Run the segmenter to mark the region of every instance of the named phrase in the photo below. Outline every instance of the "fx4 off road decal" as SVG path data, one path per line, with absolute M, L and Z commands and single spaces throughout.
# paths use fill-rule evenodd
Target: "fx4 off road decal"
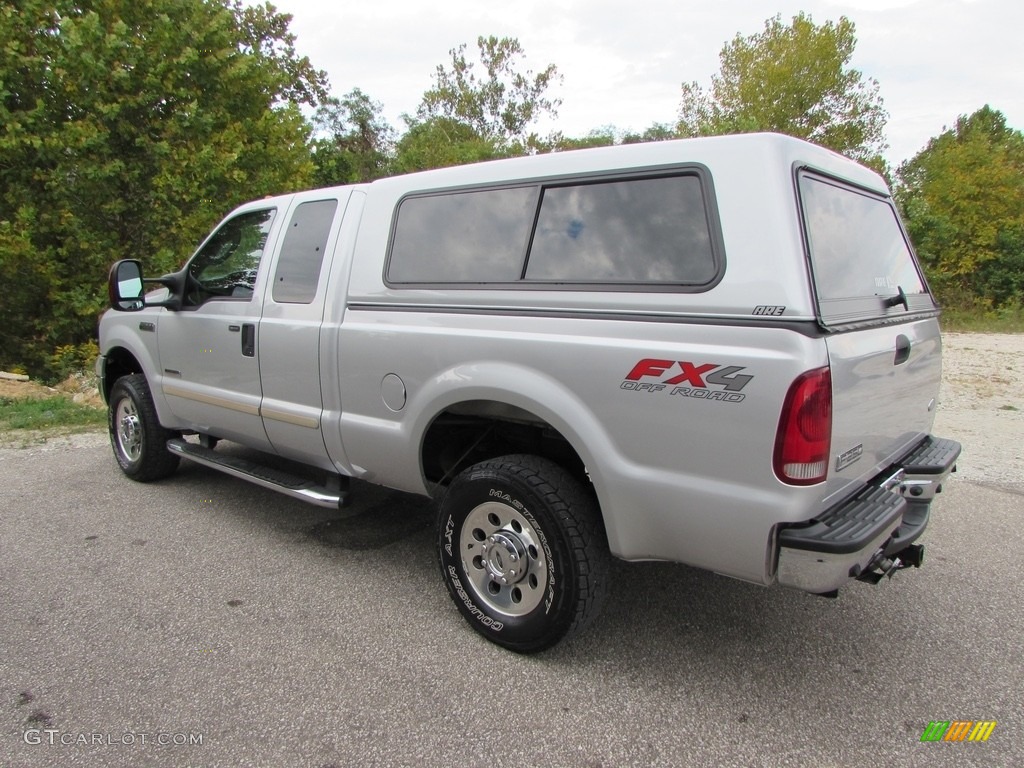
M 742 391 L 755 377 L 742 373 L 745 367 L 721 365 L 717 363 L 701 363 L 647 358 L 639 361 L 626 376 L 620 386 L 621 390 L 644 393 L 660 393 L 672 396 L 729 403 L 740 403 L 746 398 Z

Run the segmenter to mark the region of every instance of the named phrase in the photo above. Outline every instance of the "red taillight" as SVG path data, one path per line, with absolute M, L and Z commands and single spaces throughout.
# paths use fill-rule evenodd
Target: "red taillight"
M 830 368 L 821 368 L 803 374 L 793 382 L 787 394 L 783 407 L 778 429 L 774 454 L 774 470 L 778 478 L 784 482 L 795 485 L 810 485 L 825 481 L 828 472 L 832 421 L 832 393 Z

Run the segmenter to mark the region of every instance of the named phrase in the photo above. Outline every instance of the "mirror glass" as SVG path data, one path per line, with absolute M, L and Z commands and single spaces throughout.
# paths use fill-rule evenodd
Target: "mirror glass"
M 125 260 L 116 263 L 111 270 L 108 280 L 108 292 L 112 307 L 119 311 L 138 311 L 144 308 L 145 304 L 143 299 L 144 285 L 140 263 L 134 260 Z
M 117 274 L 118 290 L 120 297 L 124 300 L 129 300 L 141 298 L 143 291 L 143 283 L 140 271 L 137 263 L 131 262 L 123 262 L 118 267 Z

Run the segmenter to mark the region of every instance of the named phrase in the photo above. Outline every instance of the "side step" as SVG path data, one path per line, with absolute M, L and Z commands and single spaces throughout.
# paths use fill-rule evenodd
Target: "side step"
M 234 456 L 227 455 L 180 438 L 167 441 L 167 449 L 172 453 L 197 463 L 297 499 L 326 508 L 337 509 L 347 505 L 349 498 L 349 477 L 338 476 L 338 488 L 319 485 L 311 480 Z

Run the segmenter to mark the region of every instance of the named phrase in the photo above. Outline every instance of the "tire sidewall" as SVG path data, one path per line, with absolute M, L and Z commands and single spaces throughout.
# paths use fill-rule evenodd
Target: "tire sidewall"
M 109 434 L 115 458 L 123 472 L 130 477 L 138 475 L 141 471 L 149 441 L 151 437 L 147 432 L 142 415 L 144 405 L 139 394 L 128 378 L 124 377 L 115 382 L 110 395 L 110 404 L 108 410 L 108 424 Z M 116 415 L 120 402 L 126 399 L 131 400 L 142 422 L 141 439 L 141 450 L 139 458 L 133 461 L 126 457 L 121 448 L 116 421 Z
M 532 651 L 549 647 L 564 636 L 572 624 L 575 612 L 577 586 L 572 576 L 573 563 L 564 532 L 557 515 L 538 492 L 524 481 L 495 465 L 473 468 L 453 483 L 441 507 L 439 518 L 439 555 L 443 579 L 457 607 L 474 629 L 492 641 L 513 650 Z M 470 513 L 480 505 L 489 502 L 498 502 L 512 507 L 530 523 L 537 535 L 544 554 L 547 582 L 543 598 L 533 610 L 523 616 L 513 616 L 498 612 L 478 597 L 467 574 L 468 564 L 463 560 L 460 545 L 462 528 Z
M 179 457 L 166 451 L 166 440 L 179 436 L 177 432 L 164 428 L 160 422 L 154 406 L 146 378 L 141 374 L 131 374 L 119 378 L 112 387 L 108 407 L 108 431 L 115 459 L 123 473 L 128 477 L 139 482 L 148 482 L 166 477 L 175 471 L 179 463 Z M 133 403 L 139 420 L 140 440 L 139 458 L 133 460 L 124 455 L 120 447 L 116 420 L 118 405 L 126 399 Z

